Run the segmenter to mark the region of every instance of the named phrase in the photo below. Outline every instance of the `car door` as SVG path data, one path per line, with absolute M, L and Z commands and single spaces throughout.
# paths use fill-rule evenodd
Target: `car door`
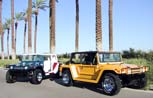
M 91 80 L 95 80 L 97 77 L 97 75 L 99 70 L 97 68 L 97 61 L 96 54 L 94 53 L 87 53 L 89 54 L 84 54 L 84 56 L 82 56 L 82 63 L 79 67 L 79 75 L 80 73 L 79 78 Z
M 50 56 L 45 56 L 44 59 L 44 67 L 43 68 L 46 75 L 47 75 L 51 74 L 49 73 L 51 70 L 51 60 Z

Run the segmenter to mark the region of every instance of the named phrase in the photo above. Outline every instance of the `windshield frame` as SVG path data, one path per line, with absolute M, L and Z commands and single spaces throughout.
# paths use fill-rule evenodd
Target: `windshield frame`
M 21 60 L 22 61 L 44 61 L 44 56 L 40 55 L 22 55 Z
M 98 54 L 100 54 L 98 55 L 99 63 L 110 63 L 110 62 L 114 62 L 115 63 L 115 62 L 122 62 L 122 57 L 121 57 L 121 53 L 118 52 L 99 52 Z M 107 56 L 109 56 L 108 58 Z M 114 57 L 112 58 L 112 57 Z M 111 56 L 111 57 L 110 57 Z M 106 59 L 107 58 L 107 59 Z

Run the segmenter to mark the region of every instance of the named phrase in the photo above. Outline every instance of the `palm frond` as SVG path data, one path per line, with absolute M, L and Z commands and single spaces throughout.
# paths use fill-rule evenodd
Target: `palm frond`
M 15 16 L 16 21 L 24 20 L 24 14 L 26 13 L 23 12 L 19 12 L 21 13 L 16 13 Z
M 7 28 L 7 24 L 5 22 L 2 26 L 3 31 L 5 31 Z
M 10 19 L 5 19 L 6 23 L 5 21 L 6 29 L 9 29 L 11 25 L 11 21 L 13 20 Z
M 45 8 L 49 8 L 49 5 L 48 7 L 46 1 L 48 0 L 35 0 L 37 1 L 33 2 L 33 6 L 32 7 L 36 9 L 40 9 L 45 11 L 47 9 Z

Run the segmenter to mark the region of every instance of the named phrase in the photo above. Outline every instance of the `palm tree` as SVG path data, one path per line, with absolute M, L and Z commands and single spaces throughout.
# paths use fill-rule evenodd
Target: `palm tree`
M 112 10 L 113 2 L 112 0 L 109 0 L 109 51 L 113 51 L 113 27 L 112 16 L 112 12 L 113 8 Z
M 32 53 L 32 16 L 31 18 L 32 10 L 32 0 L 28 0 L 28 53 Z
M 76 34 L 75 38 L 76 36 L 75 43 L 75 51 L 78 52 L 79 46 L 79 0 L 76 0 Z
M 2 28 L 3 30 L 2 23 L 2 0 L 0 0 L 0 39 L 3 33 L 3 31 Z M 4 58 L 3 57 L 3 59 L 4 59 Z
M 3 24 L 2 28 L 1 39 L 1 50 L 2 60 L 4 60 L 4 33 L 6 29 L 6 24 L 7 23 Z
M 33 2 L 33 3 L 32 7 L 36 9 L 34 10 L 35 18 L 35 26 L 34 39 L 34 53 L 36 53 L 36 48 L 37 46 L 36 47 L 37 43 L 36 45 L 37 37 L 37 33 L 38 19 L 39 9 L 42 10 L 46 10 L 44 9 L 49 7 L 46 5 L 46 0 L 36 0 L 36 2 Z
M 50 29 L 50 53 L 55 53 L 55 43 L 56 45 L 55 40 L 55 13 L 56 9 L 55 5 L 55 1 L 58 2 L 58 0 L 50 0 L 49 3 L 50 10 L 49 14 L 49 18 L 50 26 L 49 25 Z
M 23 44 L 24 55 L 26 52 L 26 36 L 27 24 L 27 20 L 28 12 L 28 8 L 24 13 L 23 11 L 24 14 L 23 15 L 25 24 L 24 25 L 24 46 Z
M 101 0 L 96 0 L 96 50 L 98 51 L 102 51 L 102 29 L 101 20 L 102 22 L 101 15 Z
M 18 21 L 20 21 L 24 19 L 24 13 L 22 12 L 18 13 L 16 13 L 15 16 L 15 51 L 16 49 L 16 43 L 17 33 Z
M 8 33 L 7 34 L 7 50 L 8 60 L 9 58 L 9 34 L 11 23 L 11 19 L 6 19 L 6 28 Z
M 14 25 L 14 0 L 11 0 L 11 22 L 12 20 L 11 24 L 12 38 L 12 59 L 16 59 L 16 55 L 15 44 L 15 38 Z

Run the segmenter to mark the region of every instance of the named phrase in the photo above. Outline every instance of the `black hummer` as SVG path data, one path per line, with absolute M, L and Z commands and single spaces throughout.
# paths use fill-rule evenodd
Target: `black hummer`
M 20 62 L 17 64 L 9 65 L 8 68 L 9 68 L 6 74 L 6 82 L 9 83 L 14 83 L 17 79 L 18 78 L 27 78 L 29 79 L 31 83 L 36 84 L 40 84 L 42 81 L 44 77 L 44 76 L 48 76 L 52 74 L 57 74 L 59 68 L 59 64 L 57 58 L 58 57 L 54 54 L 50 54 L 40 55 L 36 54 L 32 54 L 30 55 L 25 55 L 21 56 Z

